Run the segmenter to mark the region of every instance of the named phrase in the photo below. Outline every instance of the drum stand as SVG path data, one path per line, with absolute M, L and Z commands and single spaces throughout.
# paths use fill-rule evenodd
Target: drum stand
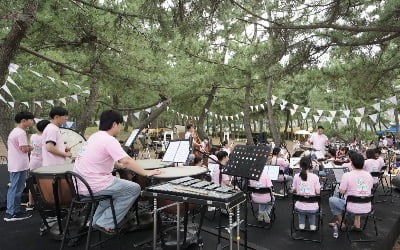
M 142 152 L 141 158 L 144 159 L 151 159 L 151 155 L 150 150 L 148 145 L 146 143 L 146 145 Z

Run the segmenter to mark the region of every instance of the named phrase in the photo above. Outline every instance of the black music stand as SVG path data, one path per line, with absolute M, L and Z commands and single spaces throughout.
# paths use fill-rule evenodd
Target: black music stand
M 246 193 L 245 220 L 244 219 L 245 227 L 244 233 L 245 231 L 244 239 L 245 249 L 247 249 L 247 230 L 248 196 L 248 192 L 247 188 L 249 179 L 258 181 L 264 169 L 269 154 L 271 150 L 271 146 L 264 146 L 242 145 L 236 145 L 234 151 L 230 154 L 228 164 L 222 167 L 222 173 L 230 175 L 236 177 L 240 177 L 244 179 L 244 192 Z M 238 220 L 237 223 L 241 223 Z

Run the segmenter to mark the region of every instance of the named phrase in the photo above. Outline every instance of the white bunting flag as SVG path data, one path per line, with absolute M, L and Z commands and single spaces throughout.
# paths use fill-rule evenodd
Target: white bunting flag
M 386 100 L 392 103 L 392 104 L 397 105 L 397 97 L 395 96 L 393 96 L 389 98 Z
M 290 113 L 292 117 L 296 112 L 296 110 L 292 109 L 290 109 Z
M 10 105 L 13 109 L 15 105 L 14 104 L 16 103 L 12 102 L 8 102 L 9 106 Z
M 376 123 L 378 114 L 371 114 L 373 115 L 369 115 L 370 119 L 375 123 Z
M 288 103 L 288 101 L 286 100 L 282 100 L 282 105 L 286 106 Z
M 251 112 L 253 112 L 254 107 L 252 106 L 250 106 Z
M 323 112 L 323 110 L 317 110 L 318 115 L 321 116 L 322 116 Z
M 350 115 L 350 110 L 342 110 L 342 112 L 348 119 Z
M 353 117 L 356 122 L 356 125 L 359 126 L 361 122 L 362 117 Z
M 168 112 L 170 108 L 169 107 L 168 105 L 166 109 Z
M 151 113 L 151 108 L 148 108 L 144 110 L 148 113 Z
M 82 93 L 90 95 L 90 90 L 85 90 L 83 91 L 82 92 Z
M 332 123 L 332 122 L 334 118 L 335 117 L 326 117 L 326 118 L 331 125 Z
M 34 104 L 37 104 L 41 109 L 42 107 L 42 102 L 40 101 L 34 101 Z
M 9 95 L 14 99 L 12 95 L 10 90 L 9 89 L 5 83 L 1 88 Z
M 7 102 L 1 94 L 0 95 L 0 100 L 7 104 Z
M 393 109 L 388 109 L 386 112 L 386 113 L 389 117 L 390 119 L 394 119 L 394 109 L 392 108 Z
M 70 85 L 69 84 L 69 83 L 65 81 L 60 81 L 66 86 Z
M 9 76 L 7 76 L 7 82 L 9 82 L 15 86 L 20 90 L 20 88 L 13 79 Z
M 255 108 L 258 113 L 259 110 L 259 106 L 257 105 L 256 104 Z
M 128 119 L 128 115 L 124 115 L 126 116 L 123 116 L 123 121 L 126 122 L 127 122 Z
M 299 106 L 300 105 L 295 104 L 292 104 L 294 110 L 297 111 L 297 110 Z
M 34 118 L 34 120 L 36 124 L 41 121 L 44 120 L 39 118 Z
M 184 116 L 184 114 L 183 114 L 180 115 L 182 119 Z
M 47 104 L 48 103 L 52 106 L 54 106 L 54 100 L 46 100 Z
M 314 121 L 317 122 L 319 121 L 320 117 L 321 116 L 313 115 Z
M 208 111 L 208 109 L 206 108 L 204 110 L 206 114 Z
M 66 105 L 66 99 L 64 96 L 63 98 L 59 98 L 59 101 L 65 105 Z
M 381 109 L 380 107 L 380 103 L 378 103 L 380 102 L 376 103 L 372 105 L 374 109 L 378 111 L 379 113 Z
M 30 71 L 37 76 L 42 78 L 43 76 L 43 75 L 35 71 L 31 70 Z
M 80 85 L 74 84 L 77 88 L 82 89 Z
M 237 114 L 235 115 L 238 120 L 239 120 L 239 114 Z
M 330 116 L 334 118 L 337 112 L 338 111 L 330 111 L 328 112 L 332 115 Z
M 219 117 L 220 120 L 223 120 L 223 116 L 221 114 Z
M 23 104 L 27 107 L 29 108 L 29 103 L 27 102 L 20 102 Z
M 97 124 L 95 125 L 99 126 L 100 125 L 100 121 L 99 120 L 94 122 Z
M 138 120 L 140 117 L 140 110 L 139 112 L 135 112 L 134 115 Z
M 229 119 L 234 120 L 234 117 L 232 116 L 229 117 L 231 118 Z
M 278 97 L 273 95 L 272 94 L 271 100 L 275 102 L 276 101 Z
M 76 94 L 74 95 L 69 96 L 76 101 L 78 104 L 78 97 Z
M 274 106 L 276 102 L 277 101 L 272 99 L 271 101 L 271 105 Z
M 162 102 L 161 102 L 157 104 L 156 107 L 159 108 L 162 106 Z
M 240 112 L 241 115 L 244 116 L 244 112 Z
M 305 112 L 307 115 L 310 111 L 312 109 L 308 107 L 304 107 Z
M 305 120 L 308 114 L 306 113 L 301 112 L 302 118 L 304 120 Z
M 54 78 L 50 76 L 45 76 L 52 81 L 54 83 L 55 82 L 55 78 Z
M 225 116 L 226 121 L 230 120 L 229 119 L 228 116 Z
M 280 105 L 281 110 L 284 110 L 285 109 L 285 105 L 281 104 Z
M 340 118 L 341 122 L 345 125 L 347 125 L 347 119 L 349 118 Z
M 264 104 L 260 104 L 260 106 L 264 111 L 265 109 Z
M 356 109 L 360 114 L 362 116 L 364 116 L 365 111 L 365 107 L 360 108 Z
M 214 118 L 215 117 L 217 120 L 218 118 L 218 114 L 215 114 Z
M 16 64 L 12 63 L 10 63 L 8 67 L 9 73 L 10 74 L 16 73 L 18 69 L 20 66 Z

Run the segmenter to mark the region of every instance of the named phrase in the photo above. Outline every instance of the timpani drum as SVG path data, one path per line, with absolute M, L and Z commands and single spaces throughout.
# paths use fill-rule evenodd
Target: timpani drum
M 168 167 L 161 169 L 161 174 L 152 176 L 153 180 L 160 182 L 165 182 L 170 180 L 177 179 L 183 177 L 199 177 L 203 175 L 208 171 L 207 168 L 198 166 L 183 166 L 179 167 Z M 162 199 L 158 199 L 157 203 L 159 207 L 166 206 L 176 202 L 174 201 Z M 172 206 L 164 209 L 165 212 L 172 214 L 176 214 L 176 206 Z M 187 209 L 188 210 L 193 210 L 196 206 L 195 204 L 189 203 Z M 180 210 L 185 211 L 184 204 L 180 204 Z

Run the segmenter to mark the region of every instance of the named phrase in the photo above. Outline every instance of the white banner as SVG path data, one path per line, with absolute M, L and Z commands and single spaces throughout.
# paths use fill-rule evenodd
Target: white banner
M 345 125 L 347 125 L 347 119 L 349 118 L 340 118 L 341 122 Z
M 13 79 L 9 76 L 7 78 L 7 82 L 9 82 L 15 86 L 20 90 L 22 90 L 20 88 Z
M 378 114 L 371 114 L 373 115 L 369 115 L 370 119 L 375 123 L 376 123 Z
M 27 107 L 29 108 L 29 103 L 27 102 L 20 102 L 23 104 Z
M 360 108 L 356 109 L 360 114 L 362 116 L 364 116 L 365 111 L 365 107 Z
M 76 94 L 74 95 L 69 96 L 76 101 L 78 104 L 78 97 Z
M 332 115 L 330 116 L 334 118 L 337 112 L 338 111 L 330 111 L 328 112 Z
M 377 110 L 379 113 L 381 109 L 380 107 L 380 103 L 376 103 L 372 105 L 376 111 Z
M 392 104 L 397 105 L 397 97 L 395 96 L 393 96 L 389 98 L 386 100 L 392 103 Z
M 319 121 L 320 117 L 321 116 L 313 115 L 314 121 L 317 122 Z
M 65 105 L 66 105 L 66 98 L 62 97 L 64 98 L 59 98 L 59 101 Z
M 322 116 L 323 112 L 323 110 L 317 110 L 318 115 L 321 116 Z
M 41 108 L 42 108 L 42 104 L 41 101 L 34 101 L 34 104 L 36 104 Z
M 47 104 L 48 103 L 52 106 L 54 106 L 54 100 L 46 100 Z
M 348 119 L 350 115 L 350 110 L 342 110 L 343 113 Z
M 8 103 L 13 109 L 15 107 L 15 103 L 13 102 L 8 102 Z
M 359 126 L 361 122 L 362 117 L 353 117 L 356 122 L 356 125 Z

